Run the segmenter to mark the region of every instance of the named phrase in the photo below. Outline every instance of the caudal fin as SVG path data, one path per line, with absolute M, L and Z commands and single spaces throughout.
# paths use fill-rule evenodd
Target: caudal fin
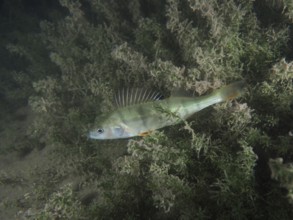
M 221 101 L 225 101 L 234 99 L 238 97 L 244 93 L 244 91 L 246 83 L 243 81 L 239 81 L 232 83 L 214 92 L 219 96 L 221 100 Z

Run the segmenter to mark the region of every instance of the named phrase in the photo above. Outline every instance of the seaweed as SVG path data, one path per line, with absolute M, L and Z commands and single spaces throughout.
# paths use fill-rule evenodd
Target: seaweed
M 22 94 L 35 114 L 27 130 L 27 135 L 34 145 L 28 147 L 30 151 L 38 149 L 37 143 L 43 144 L 41 149 L 49 149 L 56 163 L 53 170 L 47 167 L 32 174 L 32 178 L 39 174 L 43 181 L 35 181 L 36 187 L 30 191 L 30 199 L 25 208 L 31 212 L 19 212 L 17 216 L 40 219 L 62 218 L 81 219 L 289 219 L 293 217 L 292 209 L 291 164 L 293 159 L 292 138 L 293 113 L 292 109 L 293 87 L 292 36 L 291 32 L 293 7 L 291 1 L 213 0 L 167 0 L 163 1 L 141 0 L 108 1 L 104 0 L 60 0 L 61 9 L 58 19 L 44 20 L 40 22 L 40 32 L 34 35 L 36 40 L 31 47 L 23 41 L 16 43 L 10 42 L 8 48 L 11 53 L 25 60 L 25 68 L 28 74 L 19 74 L 21 69 L 16 71 L 8 70 L 26 93 Z M 246 80 L 247 90 L 241 98 L 214 106 L 200 112 L 181 124 L 156 131 L 147 137 L 128 140 L 98 141 L 88 140 L 87 133 L 97 116 L 114 108 L 111 99 L 116 90 L 122 87 L 132 87 L 158 88 L 168 94 L 177 89 L 183 88 L 197 95 L 201 95 L 221 86 L 240 79 Z M 273 11 L 276 20 L 266 17 L 264 11 Z M 14 177 L 4 176 L 8 181 Z

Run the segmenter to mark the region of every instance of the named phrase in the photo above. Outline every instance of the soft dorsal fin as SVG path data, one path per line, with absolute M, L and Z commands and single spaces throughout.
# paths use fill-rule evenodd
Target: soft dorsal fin
M 127 106 L 141 103 L 151 101 L 161 100 L 164 97 L 158 92 L 154 91 L 145 89 L 137 88 L 125 88 L 127 89 L 122 89 L 118 91 L 114 97 L 115 105 L 116 103 L 117 107 L 123 107 Z

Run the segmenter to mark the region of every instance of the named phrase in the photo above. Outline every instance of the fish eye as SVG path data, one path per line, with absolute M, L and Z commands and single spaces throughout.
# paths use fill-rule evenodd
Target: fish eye
M 100 128 L 98 130 L 97 128 L 97 133 L 100 134 L 102 134 L 104 131 L 104 129 Z

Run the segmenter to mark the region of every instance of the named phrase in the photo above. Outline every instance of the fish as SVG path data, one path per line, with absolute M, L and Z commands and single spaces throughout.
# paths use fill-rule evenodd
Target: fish
M 111 112 L 103 114 L 96 119 L 96 123 L 89 132 L 88 137 L 92 139 L 104 140 L 130 138 L 138 136 L 147 136 L 153 131 L 161 128 L 178 124 L 182 122 L 197 112 L 214 104 L 234 99 L 242 95 L 245 89 L 245 81 L 237 81 L 214 91 L 209 94 L 198 97 L 194 97 L 178 95 L 172 95 L 166 99 L 159 93 L 141 89 L 125 89 L 119 92 L 114 98 L 117 108 Z

